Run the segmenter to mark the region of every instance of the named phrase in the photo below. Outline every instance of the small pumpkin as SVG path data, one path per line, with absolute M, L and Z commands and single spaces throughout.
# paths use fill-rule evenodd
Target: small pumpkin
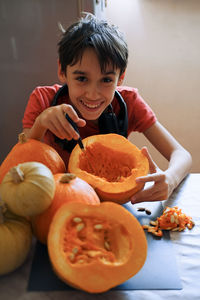
M 11 213 L 0 205 L 0 275 L 4 275 L 9 273 L 15 270 L 22 265 L 25 261 L 31 248 L 32 242 L 32 237 L 31 224 L 24 218 L 15 215 Z
M 126 209 L 121 205 L 111 202 L 104 202 L 97 206 L 93 206 L 82 203 L 73 203 L 64 204 L 56 213 L 50 226 L 48 237 L 48 252 L 53 269 L 59 278 L 68 284 L 76 288 L 91 293 L 99 293 L 104 292 L 124 282 L 135 275 L 143 266 L 145 262 L 147 254 L 147 241 L 142 227 L 135 217 Z
M 36 215 L 41 213 L 48 208 L 52 201 L 54 196 L 55 190 L 55 184 L 53 175 L 49 168 L 43 164 L 38 162 L 26 162 L 18 165 L 10 169 L 4 177 L 2 182 L 0 186 L 0 194 L 2 199 L 7 205 L 10 211 L 17 215 L 26 217 Z
M 11 150 L 6 157 L 2 163 L 0 167 L 0 183 L 5 175 L 10 169 L 12 167 L 24 162 L 35 161 L 40 162 L 47 166 L 51 170 L 53 174 L 61 172 L 66 172 L 65 163 L 55 149 L 48 145 L 40 141 L 32 139 L 27 139 L 25 133 L 21 133 L 18 138 L 18 142 Z
M 84 151 L 82 151 L 78 145 L 74 148 L 70 156 L 68 167 L 68 170 L 89 183 L 95 189 L 101 200 L 113 201 L 122 204 L 128 202 L 130 197 L 134 195 L 138 191 L 143 188 L 144 184 L 142 183 L 136 183 L 135 179 L 140 176 L 143 176 L 147 174 L 149 170 L 149 165 L 148 160 L 140 150 L 127 139 L 120 135 L 114 134 L 96 135 L 83 139 Z
M 91 205 L 99 205 L 100 201 L 96 193 L 92 187 L 88 183 L 72 174 L 67 173 L 63 174 L 64 173 L 54 174 L 55 187 L 56 186 L 55 190 L 55 194 L 52 202 L 50 206 L 42 213 L 32 218 L 33 231 L 35 235 L 39 241 L 45 244 L 47 243 L 47 237 L 49 229 L 50 224 L 54 215 L 60 206 L 61 206 L 65 203 L 73 202 L 77 202 L 81 203 L 82 202 L 87 203 Z

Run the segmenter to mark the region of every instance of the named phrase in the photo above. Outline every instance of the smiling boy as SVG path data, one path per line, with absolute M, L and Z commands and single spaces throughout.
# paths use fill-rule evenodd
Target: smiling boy
M 80 137 L 67 120 L 65 116 L 66 112 L 77 125 L 82 138 L 101 133 L 99 123 L 100 118 L 110 108 L 117 117 L 120 113 L 120 106 L 116 97 L 117 90 L 123 98 L 127 111 L 127 119 L 128 123 L 127 136 L 134 131 L 142 132 L 145 136 L 154 146 L 169 162 L 168 168 L 164 171 L 160 170 L 151 157 L 146 148 L 141 149 L 149 160 L 151 174 L 137 179 L 138 181 L 155 183 L 148 189 L 144 189 L 136 194 L 130 199 L 132 203 L 147 201 L 157 201 L 167 199 L 172 192 L 188 173 L 190 169 L 192 160 L 190 155 L 160 123 L 151 109 L 139 95 L 136 88 L 121 86 L 127 65 L 128 57 L 127 45 L 120 31 L 114 26 L 109 24 L 105 21 L 100 21 L 90 14 L 80 19 L 77 23 L 73 24 L 65 31 L 58 45 L 59 60 L 58 65 L 58 77 L 63 86 L 56 84 L 52 86 L 37 87 L 31 95 L 26 108 L 23 120 L 23 128 L 28 137 L 44 141 L 56 149 L 67 165 L 70 152 L 66 147 L 61 147 L 59 141 L 65 140 L 67 145 L 72 139 L 76 140 Z M 64 93 L 59 93 L 64 88 Z

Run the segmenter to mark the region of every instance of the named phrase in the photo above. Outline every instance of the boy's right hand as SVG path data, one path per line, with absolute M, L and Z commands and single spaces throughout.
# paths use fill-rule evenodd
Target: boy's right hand
M 65 139 L 69 140 L 73 139 L 77 140 L 80 136 L 78 134 L 67 120 L 65 116 L 67 112 L 67 114 L 78 127 L 83 127 L 86 125 L 86 121 L 83 119 L 79 118 L 76 112 L 72 106 L 67 104 L 63 104 L 51 107 L 50 107 L 45 110 L 37 117 L 36 122 L 38 123 L 37 127 L 41 127 L 41 130 L 46 131 L 47 129 L 49 130 L 55 135 L 61 139 Z

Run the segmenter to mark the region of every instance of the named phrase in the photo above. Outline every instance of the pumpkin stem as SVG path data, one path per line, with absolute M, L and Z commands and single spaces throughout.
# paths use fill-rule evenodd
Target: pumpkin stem
M 19 183 L 23 181 L 24 181 L 24 174 L 20 168 L 19 164 L 18 166 L 16 166 L 10 169 L 10 171 L 9 171 L 12 177 L 14 183 Z
M 60 178 L 59 182 L 64 183 L 69 183 L 71 180 L 76 178 L 76 175 L 71 173 L 66 173 Z
M 27 142 L 27 137 L 25 133 L 23 132 L 18 135 L 18 139 L 19 143 L 21 143 L 22 144 Z

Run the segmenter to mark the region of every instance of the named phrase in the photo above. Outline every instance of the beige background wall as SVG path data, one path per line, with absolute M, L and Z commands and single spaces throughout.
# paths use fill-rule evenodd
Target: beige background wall
M 193 157 L 193 165 L 192 172 L 200 172 L 200 0 L 107 0 L 108 3 L 106 15 L 108 20 L 118 25 L 125 34 L 129 47 L 130 54 L 128 67 L 124 84 L 137 87 L 140 93 L 146 101 L 154 110 L 158 119 L 177 139 L 184 147 L 190 151 Z M 131 135 L 131 141 L 140 147 L 147 144 L 154 159 L 161 168 L 165 168 L 167 163 L 156 150 L 154 150 L 142 134 L 135 133 Z

